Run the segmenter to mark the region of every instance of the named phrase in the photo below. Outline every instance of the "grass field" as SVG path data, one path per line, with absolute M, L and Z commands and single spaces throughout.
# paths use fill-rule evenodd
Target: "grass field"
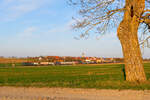
M 124 72 L 123 73 L 124 66 L 123 64 L 105 65 L 86 65 L 66 66 L 56 66 L 38 67 L 18 67 L 14 68 L 4 67 L 0 67 L 0 86 L 24 86 L 29 87 L 27 86 L 34 87 L 58 87 L 77 88 L 88 88 L 107 89 L 149 89 L 150 91 L 150 63 L 148 64 L 144 64 L 144 66 L 146 74 L 148 81 L 144 83 L 140 84 L 141 83 L 130 83 L 125 81 Z

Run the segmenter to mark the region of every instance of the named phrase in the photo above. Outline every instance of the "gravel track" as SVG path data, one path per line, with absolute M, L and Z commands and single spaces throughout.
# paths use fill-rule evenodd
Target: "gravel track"
M 145 91 L 139 90 L 141 91 L 133 90 L 106 90 L 88 89 L 81 89 L 63 88 L 34 88 L 28 87 L 30 88 L 18 87 L 0 87 L 0 100 L 150 100 L 150 90 L 143 90 Z

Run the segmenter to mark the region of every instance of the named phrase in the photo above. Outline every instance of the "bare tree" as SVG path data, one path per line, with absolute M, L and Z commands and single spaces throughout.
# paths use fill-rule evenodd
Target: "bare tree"
M 126 80 L 128 81 L 137 82 L 141 82 L 146 81 L 146 78 L 142 61 L 141 51 L 140 48 L 140 44 L 144 45 L 146 42 L 148 45 L 148 39 L 150 38 L 149 34 L 150 26 L 150 0 L 70 0 L 73 5 L 78 8 L 81 17 L 75 19 L 76 23 L 74 24 L 74 28 L 77 29 L 81 29 L 83 33 L 82 32 L 81 37 L 85 37 L 87 34 L 88 36 L 91 31 L 99 32 L 97 33 L 103 34 L 108 32 L 112 28 L 117 27 L 117 35 L 121 43 L 124 57 L 125 61 L 125 66 Z M 142 36 L 148 36 L 148 37 L 147 38 L 143 38 L 144 40 L 139 41 L 138 34 L 138 32 L 141 28 L 140 34 L 142 31 Z

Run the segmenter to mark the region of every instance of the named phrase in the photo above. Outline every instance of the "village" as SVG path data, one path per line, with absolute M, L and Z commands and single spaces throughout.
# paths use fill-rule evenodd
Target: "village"
M 21 63 L 25 66 L 39 66 L 44 65 L 42 66 L 47 65 L 69 65 L 84 64 L 95 64 L 110 63 L 122 63 L 123 61 L 123 59 L 121 58 L 108 58 L 92 57 L 79 57 L 63 56 L 42 56 L 38 57 L 29 57 L 26 62 Z
M 20 57 L 22 58 L 14 57 L 0 57 L 0 66 L 6 66 L 4 67 L 13 66 L 46 66 L 48 65 L 52 66 L 57 65 L 70 65 L 87 64 L 108 64 L 112 63 L 110 64 L 124 63 L 124 59 L 122 58 L 113 58 L 97 57 L 89 57 L 83 56 L 79 57 L 65 56 L 38 56 L 36 57 Z M 150 62 L 150 59 L 143 59 L 143 63 Z

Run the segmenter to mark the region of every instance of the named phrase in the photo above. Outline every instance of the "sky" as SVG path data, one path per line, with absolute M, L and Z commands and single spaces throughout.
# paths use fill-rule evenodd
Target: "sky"
M 72 17 L 76 15 L 77 11 L 72 7 L 67 4 L 67 0 L 0 0 L 0 42 L 1 40 L 0 45 L 1 47 L 0 52 L 0 56 L 10 57 L 11 56 L 21 57 L 32 56 L 80 56 L 84 52 L 86 56 L 107 57 L 122 57 L 122 51 L 120 43 L 116 35 L 116 31 L 114 30 L 102 36 L 98 35 L 99 34 L 92 33 L 88 39 L 80 39 L 78 40 L 74 38 L 80 36 L 80 32 L 77 32 L 72 29 L 71 26 L 73 22 Z M 150 58 L 150 49 L 145 48 L 142 52 L 144 58 Z

